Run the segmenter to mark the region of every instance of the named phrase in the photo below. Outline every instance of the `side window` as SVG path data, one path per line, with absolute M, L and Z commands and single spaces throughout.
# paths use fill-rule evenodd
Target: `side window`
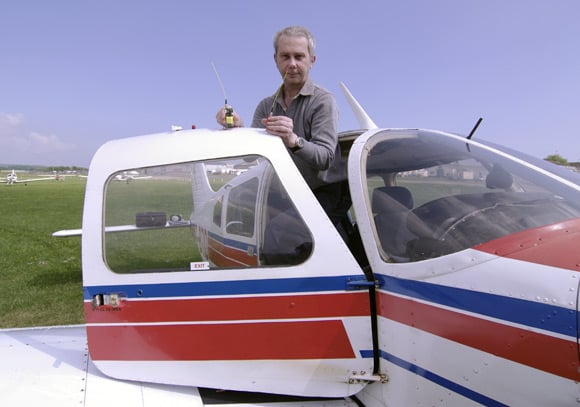
M 118 273 L 157 272 L 166 271 L 189 271 L 191 264 L 202 260 L 190 228 L 190 215 L 192 211 L 192 163 L 157 167 L 132 169 L 114 174 L 109 178 L 105 191 L 104 222 L 104 259 L 111 270 Z
M 386 185 L 377 177 L 369 178 L 368 186 L 372 204 L 373 217 L 380 246 L 386 259 L 396 262 L 416 261 L 448 254 L 481 243 L 481 229 L 475 234 L 473 226 L 463 229 L 457 222 L 466 221 L 465 214 L 482 217 L 485 211 L 480 211 L 488 204 L 494 206 L 493 202 L 483 199 L 487 196 L 494 200 L 489 194 L 490 188 L 486 183 L 487 169 L 475 160 L 469 159 L 441 164 L 426 168 L 390 174 L 391 185 Z M 502 187 L 509 188 L 511 184 Z
M 479 246 L 500 238 L 531 229 L 541 228 L 579 217 L 580 207 L 575 190 L 565 187 L 551 177 L 521 163 L 509 155 L 498 154 L 496 150 L 456 137 L 433 137 L 433 133 L 419 130 L 397 133 L 386 131 L 372 135 L 366 142 L 366 149 L 361 152 L 361 162 L 365 167 L 364 181 L 368 192 L 366 203 L 378 252 L 385 262 L 410 262 L 436 258 Z
M 261 230 L 260 260 L 261 264 L 268 265 L 293 265 L 302 263 L 309 257 L 312 251 L 313 243 L 312 237 L 307 227 L 276 175 L 272 174 L 265 190 L 265 211 L 261 214 L 263 226 Z
M 217 227 L 221 227 L 222 206 L 222 198 L 220 198 L 216 203 L 214 207 L 213 214 L 213 222 Z
M 208 161 L 176 164 L 145 168 L 128 169 L 111 175 L 105 187 L 103 244 L 105 262 L 112 271 L 118 273 L 185 272 L 217 269 L 290 265 L 299 264 L 307 259 L 312 249 L 312 239 L 309 231 L 280 182 L 271 165 L 266 159 L 255 156 L 247 156 Z
M 226 227 L 226 232 L 232 234 L 248 237 L 254 236 L 254 226 L 256 210 L 256 205 L 258 201 L 258 178 L 252 178 L 252 179 L 230 189 L 228 196 Z
M 438 257 L 473 247 L 524 230 L 562 221 L 578 214 L 578 209 L 558 196 L 539 186 L 507 171 L 499 164 L 484 164 L 474 159 L 462 159 L 418 170 L 397 173 L 392 186 L 380 185 L 376 177 L 369 179 L 369 193 L 371 198 L 373 217 L 379 245 L 386 260 L 398 262 L 418 261 Z

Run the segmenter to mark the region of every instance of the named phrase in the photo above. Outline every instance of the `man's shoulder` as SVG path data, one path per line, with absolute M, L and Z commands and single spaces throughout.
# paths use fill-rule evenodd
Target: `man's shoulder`
M 309 78 L 302 89 L 301 94 L 304 96 L 311 96 L 316 99 L 320 98 L 328 100 L 329 98 L 334 99 L 333 93 L 328 90 L 324 87 L 315 82 L 310 78 Z
M 270 95 L 265 97 L 260 100 L 259 104 L 270 103 L 274 100 L 274 95 Z
M 329 91 L 329 90 L 322 86 L 317 84 L 314 84 L 314 92 L 317 93 L 325 95 L 333 95 L 333 93 Z
M 328 90 L 324 87 L 314 83 L 314 88 L 312 94 L 313 101 L 316 101 L 320 103 L 327 104 L 335 104 L 336 100 L 334 94 Z
M 301 93 L 305 95 L 332 95 L 332 92 L 331 92 L 324 87 L 319 84 L 315 82 L 310 78 L 309 78 L 303 87 Z

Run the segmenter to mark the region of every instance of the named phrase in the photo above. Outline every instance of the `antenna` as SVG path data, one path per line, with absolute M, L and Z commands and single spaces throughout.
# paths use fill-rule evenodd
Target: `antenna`
M 480 117 L 471 131 L 468 136 L 467 139 L 471 139 L 475 132 L 479 126 L 483 119 Z
M 221 88 L 224 96 L 225 101 L 225 105 L 227 105 L 227 97 L 226 93 L 225 88 L 219 74 L 215 65 L 212 60 L 211 64 Z
M 227 97 L 226 93 L 225 88 L 215 65 L 212 60 L 211 64 L 215 73 L 222 90 L 224 97 L 225 102 L 224 103 L 225 114 L 226 128 L 234 128 L 234 111 L 232 106 L 228 105 Z

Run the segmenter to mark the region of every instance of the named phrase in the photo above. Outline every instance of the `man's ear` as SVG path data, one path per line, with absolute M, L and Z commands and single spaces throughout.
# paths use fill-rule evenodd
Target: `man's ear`
M 312 63 L 313 65 L 316 60 L 316 55 L 312 55 L 314 56 L 311 56 L 311 65 Z

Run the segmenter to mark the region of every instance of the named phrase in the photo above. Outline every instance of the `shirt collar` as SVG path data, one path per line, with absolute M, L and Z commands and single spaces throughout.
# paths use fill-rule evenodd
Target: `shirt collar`
M 298 95 L 306 96 L 313 95 L 315 89 L 315 85 L 313 81 L 309 76 L 307 80 L 301 89 L 298 93 Z M 282 100 L 283 96 L 282 92 L 279 92 L 277 100 Z M 277 92 L 272 96 L 275 96 Z
M 306 96 L 308 95 L 312 95 L 314 92 L 315 87 L 313 82 L 309 76 L 307 80 L 298 94 Z

